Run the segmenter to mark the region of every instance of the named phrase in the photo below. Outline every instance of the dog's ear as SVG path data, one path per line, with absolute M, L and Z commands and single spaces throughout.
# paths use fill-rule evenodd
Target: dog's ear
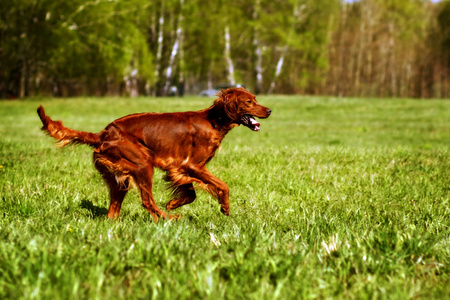
M 227 90 L 222 90 L 218 93 L 218 97 L 214 102 L 214 107 L 218 110 L 216 111 L 221 111 L 225 113 L 226 116 L 230 119 L 234 121 L 238 118 L 237 115 L 238 111 L 237 106 L 237 95 L 235 90 L 233 89 L 225 89 Z
M 214 102 L 213 106 L 219 111 L 224 111 L 225 101 L 222 92 L 224 91 L 218 92 L 216 96 L 218 97 Z

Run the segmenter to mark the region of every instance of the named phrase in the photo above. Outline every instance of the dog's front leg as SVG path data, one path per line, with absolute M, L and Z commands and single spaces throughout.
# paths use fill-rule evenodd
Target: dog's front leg
M 197 179 L 200 186 L 209 192 L 209 193 L 218 198 L 219 203 L 221 206 L 221 212 L 225 215 L 230 215 L 229 202 L 229 189 L 226 183 L 221 180 L 214 175 L 208 170 L 204 167 L 200 168 L 196 166 L 192 166 L 189 170 L 189 175 Z

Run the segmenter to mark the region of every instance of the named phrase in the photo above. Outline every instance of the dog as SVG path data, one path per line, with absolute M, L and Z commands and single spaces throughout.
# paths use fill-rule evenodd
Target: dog
M 131 181 L 139 188 L 143 206 L 153 217 L 155 222 L 161 218 L 178 219 L 180 215 L 170 215 L 157 208 L 152 193 L 152 183 L 154 166 L 166 172 L 165 180 L 169 182 L 173 197 L 166 205 L 166 210 L 170 211 L 194 201 L 196 197 L 193 182 L 218 199 L 223 215 L 229 215 L 229 189 L 226 183 L 215 176 L 206 168 L 206 164 L 213 158 L 223 139 L 230 130 L 240 125 L 244 125 L 254 131 L 260 131 L 260 124 L 255 118 L 268 118 L 271 114 L 271 110 L 257 102 L 255 96 L 243 88 L 229 88 L 218 93 L 217 98 L 209 108 L 198 111 L 167 113 L 138 113 L 125 116 L 114 121 L 99 133 L 93 133 L 74 130 L 64 126 L 62 122 L 52 120 L 41 106 L 36 110 L 43 124 L 42 130 L 57 140 L 57 145 L 61 147 L 71 144 L 85 144 L 91 146 L 94 152 L 93 157 L 95 167 L 101 174 L 109 188 L 110 202 L 107 218 L 118 218 L 122 203 L 130 187 Z

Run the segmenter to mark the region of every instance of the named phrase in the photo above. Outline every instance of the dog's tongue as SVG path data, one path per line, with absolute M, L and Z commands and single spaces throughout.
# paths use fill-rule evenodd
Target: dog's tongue
M 260 123 L 256 121 L 253 117 L 250 117 L 249 119 L 250 121 L 253 126 L 252 130 L 257 131 L 261 130 L 260 129 Z

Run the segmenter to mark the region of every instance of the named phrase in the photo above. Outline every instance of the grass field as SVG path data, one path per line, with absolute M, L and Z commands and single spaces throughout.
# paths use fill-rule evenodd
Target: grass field
M 125 200 L 119 222 L 106 219 L 108 200 L 107 190 L 92 164 L 92 152 L 86 145 L 59 149 L 39 129 L 40 123 L 35 110 L 42 103 L 51 117 L 74 129 L 98 132 L 117 117 L 136 112 L 197 110 L 210 106 L 212 99 L 189 97 L 184 99 L 120 98 L 39 99 L 24 101 L 0 101 L 0 299 L 284 299 L 449 299 L 450 293 L 450 101 L 434 100 L 345 99 L 310 97 L 259 97 L 259 101 L 273 109 L 272 117 L 261 121 L 261 132 L 255 133 L 244 127 L 235 128 L 225 139 L 220 151 L 209 165 L 210 170 L 230 186 L 230 217 L 220 214 L 218 202 L 200 190 L 196 202 L 175 211 L 183 216 L 179 222 L 162 221 L 155 223 L 141 205 L 137 191 L 131 191 Z M 160 172 L 156 172 L 154 194 L 159 206 L 163 208 L 169 197 Z

